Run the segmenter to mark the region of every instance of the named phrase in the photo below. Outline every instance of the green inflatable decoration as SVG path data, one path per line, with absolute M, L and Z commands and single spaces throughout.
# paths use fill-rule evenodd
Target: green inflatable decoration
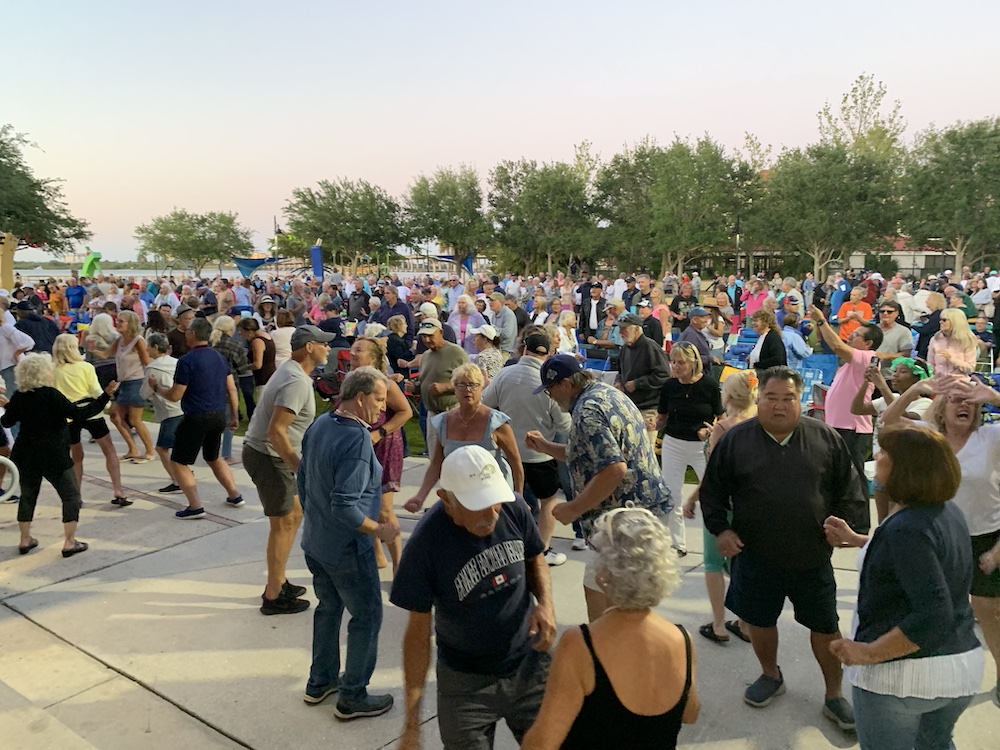
M 81 276 L 88 277 L 92 277 L 101 273 L 100 262 L 102 256 L 100 252 L 92 252 L 89 247 L 85 247 L 88 253 L 81 270 Z

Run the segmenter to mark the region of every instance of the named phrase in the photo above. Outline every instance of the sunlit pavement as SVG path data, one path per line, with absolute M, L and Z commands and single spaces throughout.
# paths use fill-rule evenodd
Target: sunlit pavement
M 41 545 L 26 556 L 17 555 L 16 505 L 0 505 L 0 746 L 14 748 L 251 748 L 262 750 L 297 748 L 371 749 L 395 747 L 403 725 L 401 639 L 407 616 L 387 603 L 391 574 L 383 570 L 385 612 L 378 665 L 370 690 L 392 692 L 398 705 L 386 716 L 343 723 L 333 717 L 333 700 L 313 708 L 300 700 L 310 662 L 311 615 L 263 617 L 258 610 L 265 575 L 264 552 L 268 527 L 251 482 L 240 464 L 233 471 L 248 503 L 241 509 L 226 507 L 224 494 L 203 464 L 196 467 L 208 519 L 175 521 L 173 511 L 183 506 L 183 496 L 155 493 L 167 481 L 158 463 L 123 467 L 124 481 L 135 504 L 125 510 L 113 505 L 102 458 L 96 446 L 85 444 L 87 457 L 79 538 L 92 544 L 90 550 L 67 560 L 60 557 L 61 529 L 56 494 L 45 484 L 32 533 Z M 764 710 L 751 709 L 742 702 L 743 688 L 759 674 L 750 646 L 734 639 L 725 648 L 705 641 L 695 631 L 710 618 L 702 577 L 700 523 L 688 523 L 690 554 L 682 560 L 683 584 L 660 612 L 693 633 L 698 655 L 698 686 L 703 704 L 700 722 L 681 731 L 681 747 L 710 750 L 847 748 L 857 745 L 821 716 L 822 682 L 804 631 L 787 610 L 781 623 L 781 664 L 789 691 Z M 552 571 L 560 627 L 583 622 L 582 565 L 565 528 L 556 545 L 571 561 Z M 983 693 L 959 722 L 955 741 L 961 750 L 985 750 L 1000 747 L 1000 712 Z M 856 592 L 855 552 L 836 552 L 842 627 L 847 629 Z M 424 747 L 439 748 L 433 683 L 424 704 Z M 420 482 L 424 460 L 408 458 L 399 505 Z M 298 547 L 288 566 L 291 581 L 312 586 Z M 517 746 L 504 728 L 495 745 L 502 750 Z M 414 528 L 415 517 L 401 513 L 404 535 Z M 983 686 L 994 685 L 996 677 L 991 663 Z

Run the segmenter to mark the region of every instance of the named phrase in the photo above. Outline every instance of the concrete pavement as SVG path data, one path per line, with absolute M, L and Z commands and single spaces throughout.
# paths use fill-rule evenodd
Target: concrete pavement
M 309 667 L 312 618 L 308 615 L 264 617 L 258 612 L 265 571 L 264 555 L 267 527 L 251 482 L 240 465 L 234 472 L 248 503 L 243 509 L 229 508 L 206 466 L 196 466 L 209 519 L 177 522 L 171 513 L 184 504 L 182 496 L 155 493 L 166 481 L 158 463 L 123 467 L 124 481 L 135 504 L 126 510 L 113 506 L 100 452 L 86 444 L 84 507 L 78 537 L 91 543 L 90 551 L 66 560 L 60 556 L 61 528 L 56 494 L 45 484 L 32 532 L 41 546 L 24 557 L 17 554 L 16 505 L 0 505 L 0 735 L 8 748 L 251 748 L 265 750 L 289 747 L 371 750 L 396 747 L 402 724 L 401 640 L 407 614 L 387 604 L 390 574 L 383 570 L 385 613 L 378 666 L 370 689 L 392 692 L 398 705 L 384 717 L 343 723 L 334 718 L 331 705 L 306 706 L 300 698 Z M 743 688 L 759 674 L 750 646 L 734 640 L 724 648 L 703 640 L 695 632 L 710 616 L 702 578 L 700 524 L 689 522 L 690 554 L 683 560 L 684 584 L 659 611 L 695 634 L 702 713 L 698 723 L 681 731 L 681 747 L 717 750 L 814 750 L 857 746 L 821 717 L 822 683 L 804 632 L 786 612 L 781 624 L 781 661 L 789 692 L 767 709 L 753 710 L 741 702 Z M 570 555 L 570 562 L 552 571 L 560 627 L 583 622 L 582 561 L 571 552 L 568 528 L 554 546 Z M 1000 710 L 983 694 L 963 716 L 956 730 L 958 748 L 981 750 L 1000 746 Z M 847 629 L 856 593 L 855 552 L 835 553 L 842 623 Z M 424 709 L 426 748 L 439 748 L 433 687 L 430 683 Z M 399 505 L 419 483 L 425 461 L 408 458 Z M 289 580 L 309 586 L 311 582 L 298 547 L 289 563 Z M 497 747 L 504 750 L 517 747 L 506 729 L 499 731 Z M 414 527 L 415 517 L 401 513 L 404 535 Z M 996 683 L 992 663 L 983 688 Z

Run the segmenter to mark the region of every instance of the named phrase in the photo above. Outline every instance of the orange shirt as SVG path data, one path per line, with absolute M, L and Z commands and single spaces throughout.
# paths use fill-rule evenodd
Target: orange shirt
M 855 304 L 848 301 L 843 304 L 838 312 L 837 316 L 840 323 L 839 335 L 842 340 L 846 342 L 850 337 L 862 324 L 859 320 L 853 319 L 847 320 L 848 314 L 852 312 L 858 312 L 866 323 L 871 322 L 874 317 L 872 307 L 866 302 L 862 301 Z

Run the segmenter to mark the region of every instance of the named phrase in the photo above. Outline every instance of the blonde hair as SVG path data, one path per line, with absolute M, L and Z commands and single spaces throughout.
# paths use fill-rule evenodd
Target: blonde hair
M 479 366 L 473 363 L 467 363 L 458 367 L 453 371 L 450 382 L 453 386 L 467 378 L 469 381 L 474 382 L 480 385 L 484 384 L 484 377 L 482 371 Z
M 214 347 L 219 343 L 223 335 L 227 335 L 232 336 L 235 330 L 235 322 L 233 318 L 224 315 L 216 318 L 212 325 L 212 331 L 209 338 L 209 344 Z
M 768 330 L 772 331 L 781 332 L 778 326 L 776 315 L 770 310 L 761 308 L 751 316 L 751 320 L 760 322 L 765 325 Z
M 686 362 L 692 365 L 694 377 L 696 377 L 703 374 L 703 362 L 700 353 L 695 345 L 688 342 L 680 342 L 671 347 L 670 357 L 671 361 Z
M 113 318 L 106 313 L 102 312 L 93 317 L 87 332 L 88 341 L 91 337 L 99 344 L 99 348 L 103 349 L 107 349 L 119 338 L 119 334 L 115 329 Z
M 722 386 L 722 402 L 725 407 L 731 407 L 741 413 L 751 412 L 756 413 L 756 406 L 758 395 L 758 388 L 759 382 L 755 374 L 749 371 L 741 371 L 728 377 Z
M 401 315 L 393 315 L 387 320 L 386 325 L 391 332 L 403 337 L 406 333 L 407 325 L 405 317 Z
M 356 340 L 355 344 L 363 342 L 370 346 L 373 353 L 374 367 L 385 375 L 388 371 L 387 343 L 385 339 L 379 339 L 366 336 Z
M 954 340 L 962 349 L 974 349 L 976 346 L 976 338 L 969 323 L 964 310 L 955 308 L 950 308 L 943 311 L 941 315 L 942 320 L 948 320 L 951 324 L 951 333 L 946 335 L 941 331 L 942 336 Z
M 364 328 L 364 338 L 379 338 L 382 333 L 386 330 L 386 326 L 379 323 L 369 323 Z
M 931 311 L 943 310 L 947 307 L 946 299 L 942 293 L 938 292 L 931 292 L 928 296 L 925 302 L 927 308 Z
M 55 366 L 68 365 L 76 362 L 85 361 L 80 352 L 77 338 L 71 334 L 60 334 L 56 338 L 53 344 L 52 357 Z
M 575 313 L 571 310 L 564 310 L 559 314 L 558 323 L 559 327 L 566 327 L 567 323 L 571 328 L 575 328 L 577 318 Z
M 140 335 L 142 330 L 140 318 L 135 312 L 126 310 L 120 312 L 118 316 L 119 323 L 123 321 L 126 323 L 128 332 L 131 337 L 136 337 Z
M 52 387 L 54 379 L 54 367 L 51 355 L 47 353 L 32 353 L 25 355 L 15 368 L 15 382 L 18 390 L 28 392 L 45 386 Z

